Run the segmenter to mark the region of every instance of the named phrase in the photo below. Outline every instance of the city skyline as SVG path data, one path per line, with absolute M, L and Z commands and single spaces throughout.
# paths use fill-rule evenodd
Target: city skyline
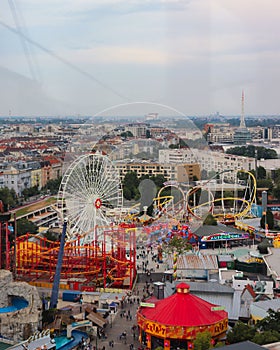
M 94 1 L 84 0 L 77 1 L 52 0 L 42 3 L 33 0 L 5 1 L 0 21 L 1 49 L 0 65 L 1 89 L 1 115 L 95 115 L 116 105 L 128 104 L 127 113 L 138 115 L 140 104 L 134 102 L 143 101 L 153 105 L 165 105 L 186 115 L 207 115 L 219 112 L 223 115 L 241 115 L 241 91 L 245 91 L 245 115 L 279 114 L 277 91 L 280 74 L 278 67 L 279 48 L 277 34 L 280 25 L 277 16 L 280 5 L 276 0 L 263 1 L 222 1 L 188 0 L 127 1 L 121 0 Z

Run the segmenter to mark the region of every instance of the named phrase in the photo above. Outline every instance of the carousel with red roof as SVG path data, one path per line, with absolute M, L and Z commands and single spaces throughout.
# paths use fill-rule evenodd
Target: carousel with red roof
M 147 348 L 153 350 L 161 346 L 164 350 L 189 349 L 194 349 L 193 343 L 198 333 L 206 331 L 210 332 L 212 336 L 212 343 L 214 344 L 219 340 L 224 339 L 228 326 L 228 315 L 224 308 L 207 302 L 200 298 L 189 293 L 190 286 L 185 283 L 181 283 L 176 286 L 176 293 L 169 297 L 160 300 L 154 297 L 149 298 L 146 302 L 141 304 L 137 314 L 137 319 L 140 335 L 140 341 L 146 344 Z

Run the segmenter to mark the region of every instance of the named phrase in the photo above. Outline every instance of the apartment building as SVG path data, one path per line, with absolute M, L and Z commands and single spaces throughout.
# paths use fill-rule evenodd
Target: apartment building
M 233 142 L 234 134 L 234 129 L 231 127 L 229 123 L 224 123 L 220 124 L 205 124 L 204 129 L 207 133 L 207 141 L 213 143 L 231 143 Z
M 170 164 L 188 164 L 199 164 L 201 172 L 204 172 L 206 176 L 211 176 L 212 174 L 221 173 L 227 170 L 232 170 L 232 172 L 227 172 L 223 173 L 224 179 L 233 180 L 235 179 L 235 172 L 239 170 L 244 170 L 249 171 L 255 169 L 255 159 L 253 158 L 232 155 L 208 150 L 188 149 L 166 149 L 162 150 L 159 150 L 159 163 Z
M 45 161 L 28 161 L 14 162 L 5 166 L 2 171 L 0 178 L 0 187 L 7 187 L 10 189 L 14 189 L 17 195 L 21 196 L 24 189 L 36 186 L 40 189 L 46 185 L 47 181 L 59 178 L 62 174 L 62 162 L 58 159 L 54 157 L 46 157 Z
M 39 161 L 34 161 L 28 163 L 31 170 L 31 187 L 38 187 L 38 189 L 41 189 L 42 187 L 42 175 L 41 166 Z
M 146 136 L 148 125 L 149 124 L 143 123 L 133 123 L 125 125 L 125 131 L 129 131 L 132 133 L 134 137 L 139 138 L 145 138 Z
M 200 168 L 199 164 L 194 163 L 190 164 L 170 164 L 146 162 L 116 162 L 116 167 L 119 172 L 122 181 L 128 172 L 136 172 L 138 177 L 145 175 L 153 176 L 162 175 L 166 178 L 167 181 L 174 181 L 183 183 L 187 183 L 196 179 L 200 180 Z
M 274 125 L 274 126 L 267 128 L 268 135 L 268 139 L 280 139 L 280 125 Z
M 15 163 L 17 164 L 10 165 L 3 171 L 3 175 L 4 179 L 3 184 L 5 185 L 2 187 L 7 187 L 10 189 L 14 189 L 15 193 L 20 196 L 25 188 L 30 188 L 31 186 L 31 168 L 27 166 L 29 165 L 26 163 Z
M 62 174 L 62 162 L 58 159 L 52 156 L 49 156 L 44 158 L 44 160 L 40 162 L 41 166 L 42 177 L 41 179 L 42 183 L 42 187 L 44 187 L 49 180 L 53 180 L 58 178 L 63 175 Z

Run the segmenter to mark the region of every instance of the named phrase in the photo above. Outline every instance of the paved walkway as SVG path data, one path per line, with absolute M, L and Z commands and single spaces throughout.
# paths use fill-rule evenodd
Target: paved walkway
M 280 266 L 279 262 L 280 250 L 279 248 L 275 248 L 271 247 L 269 249 L 271 253 L 271 254 L 266 255 L 264 259 L 267 263 L 268 271 L 269 269 L 269 274 L 272 274 L 274 277 L 279 278 L 280 278 Z
M 106 339 L 97 339 L 97 346 L 98 350 L 103 348 L 104 345 L 106 350 L 113 348 L 109 346 L 109 342 L 114 341 L 114 349 L 119 350 L 127 350 L 131 349 L 133 343 L 133 349 L 137 350 L 142 347 L 138 340 L 137 323 L 136 316 L 138 305 L 137 299 L 141 300 L 143 293 L 143 288 L 146 283 L 137 284 L 136 290 L 139 289 L 139 296 L 135 292 L 124 304 L 122 309 L 120 306 L 116 314 L 113 314 L 112 319 L 109 315 L 109 324 L 106 326 L 105 333 L 107 337 Z M 127 333 L 126 338 L 120 337 L 125 331 L 126 335 Z M 93 342 L 92 346 L 96 346 L 95 340 Z M 135 327 L 135 331 L 131 330 L 134 325 Z M 132 319 L 127 315 L 130 314 Z M 125 316 L 121 316 L 124 312 Z
M 102 349 L 105 345 L 105 350 L 113 349 L 109 344 L 112 340 L 114 343 L 114 349 L 118 350 L 128 350 L 132 349 L 132 344 L 134 350 L 141 349 L 141 345 L 138 340 L 137 321 L 136 315 L 139 304 L 138 305 L 137 299 L 140 302 L 143 297 L 143 289 L 146 284 L 146 281 L 150 282 L 151 277 L 144 273 L 146 270 L 142 267 L 144 266 L 143 262 L 147 264 L 146 269 L 158 272 L 163 272 L 164 270 L 163 264 L 157 264 L 156 260 L 152 260 L 152 255 L 156 255 L 156 250 L 152 253 L 147 254 L 147 250 L 145 247 L 137 249 L 137 255 L 138 257 L 137 262 L 139 266 L 138 273 L 142 273 L 141 280 L 136 286 L 132 294 L 123 305 L 123 308 L 120 306 L 116 314 L 113 314 L 111 319 L 109 318 L 109 323 L 106 327 L 105 332 L 107 339 L 97 339 L 97 350 Z M 126 338 L 120 337 L 124 332 L 127 334 Z M 131 319 L 126 316 L 126 315 L 131 314 Z M 92 346 L 96 346 L 95 340 L 93 342 Z M 133 333 L 132 327 L 135 326 L 135 330 Z M 121 316 L 124 312 L 125 315 Z
M 158 264 L 156 260 L 151 257 L 156 254 L 156 248 L 147 254 L 147 248 L 141 248 L 136 250 L 138 258 L 137 261 L 139 277 L 139 282 L 136 286 L 131 297 L 124 303 L 123 308 L 120 306 L 117 312 L 109 316 L 109 324 L 106 326 L 105 331 L 106 338 L 104 339 L 97 338 L 97 342 L 94 338 L 92 344 L 93 350 L 96 345 L 98 350 L 107 350 L 111 349 L 122 350 L 128 350 L 132 349 L 132 344 L 134 350 L 141 349 L 141 345 L 138 340 L 137 323 L 136 316 L 138 305 L 137 299 L 141 300 L 143 296 L 143 289 L 146 284 L 146 281 L 150 282 L 151 276 L 148 276 L 147 271 L 152 270 L 152 274 L 154 278 L 154 282 L 160 280 L 155 277 L 161 276 L 166 267 L 166 264 Z M 233 253 L 237 256 L 242 256 L 247 255 L 249 250 L 248 247 L 238 247 L 229 251 L 217 249 L 213 250 L 207 249 L 201 250 L 201 254 L 210 254 Z M 125 332 L 127 334 L 125 338 L 119 336 Z M 110 347 L 110 342 L 114 341 L 114 347 Z M 137 327 L 134 333 L 132 329 L 133 326 Z M 131 315 L 131 319 L 125 316 L 129 314 Z M 250 250 L 254 250 L 256 248 L 252 246 Z M 125 312 L 124 316 L 121 315 Z

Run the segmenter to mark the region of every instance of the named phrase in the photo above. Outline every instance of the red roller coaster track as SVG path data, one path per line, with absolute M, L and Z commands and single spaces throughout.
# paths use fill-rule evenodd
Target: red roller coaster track
M 61 272 L 61 280 L 66 281 L 71 289 L 71 281 L 77 280 L 82 281 L 80 288 L 85 288 L 90 285 L 103 287 L 112 286 L 131 288 L 136 275 L 136 246 L 135 229 L 120 228 L 103 230 L 103 241 L 94 241 L 90 244 L 84 245 L 80 245 L 80 238 L 65 243 L 64 253 Z M 16 243 L 16 275 L 18 280 L 22 280 L 36 282 L 53 282 L 57 261 L 59 249 L 59 242 L 50 241 L 37 235 L 26 234 L 17 238 Z M 110 247 L 108 250 L 108 241 Z

